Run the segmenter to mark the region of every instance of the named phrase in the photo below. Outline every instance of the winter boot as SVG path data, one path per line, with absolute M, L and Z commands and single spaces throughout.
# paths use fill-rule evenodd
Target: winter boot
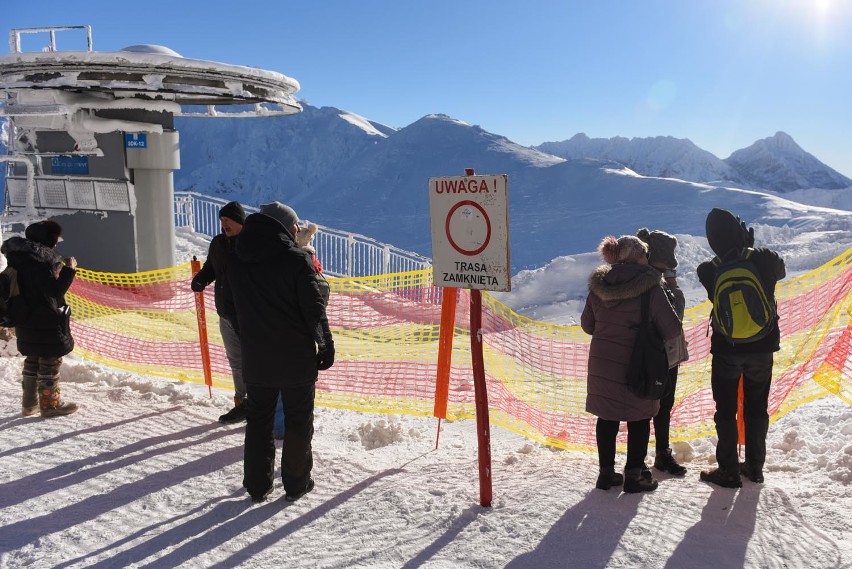
M 680 477 L 685 476 L 687 469 L 676 462 L 673 456 L 671 447 L 662 451 L 657 452 L 654 463 L 654 468 L 672 475 Z
M 290 502 L 296 501 L 314 489 L 315 484 L 312 478 L 309 478 L 304 488 L 300 491 L 293 493 L 289 493 L 289 492 L 285 494 L 285 501 Z
M 742 483 L 739 471 L 729 471 L 720 467 L 709 471 L 702 471 L 699 478 L 703 481 L 727 488 L 738 488 L 742 487 Z
M 30 416 L 39 412 L 39 401 L 37 387 L 37 378 L 32 376 L 24 375 L 22 381 L 23 394 L 22 399 L 22 416 Z
M 632 468 L 625 471 L 623 487 L 623 491 L 626 493 L 650 492 L 656 489 L 658 485 L 657 481 L 650 475 L 650 470 L 646 468 Z
M 247 404 L 240 396 L 236 395 L 234 397 L 234 407 L 229 411 L 218 418 L 218 422 L 225 424 L 237 423 L 245 420 L 247 412 Z
M 747 462 L 744 462 L 739 465 L 740 474 L 755 483 L 764 483 L 764 478 L 761 466 L 753 465 Z
M 261 503 L 267 500 L 267 499 L 274 489 L 271 485 L 268 489 L 261 493 L 255 494 L 250 494 L 252 503 Z
M 77 411 L 78 407 L 76 403 L 66 402 L 61 399 L 60 392 L 59 382 L 58 378 L 54 379 L 42 379 L 40 378 L 37 383 L 38 387 L 39 405 L 41 417 L 46 418 L 71 414 Z
M 614 472 L 614 466 L 603 468 L 601 468 L 596 483 L 596 489 L 607 490 L 614 486 L 621 486 L 624 481 L 622 474 Z

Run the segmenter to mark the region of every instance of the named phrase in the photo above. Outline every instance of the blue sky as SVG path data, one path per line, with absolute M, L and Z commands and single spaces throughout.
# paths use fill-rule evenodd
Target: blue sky
M 825 163 L 852 178 L 852 3 L 848 0 L 727 0 L 577 1 L 431 0 L 425 3 L 394 0 L 326 0 L 315 2 L 262 0 L 240 4 L 232 0 L 123 2 L 92 0 L 77 4 L 52 0 L 18 1 L 3 8 L 5 28 L 91 24 L 95 51 L 108 51 L 139 43 L 163 44 L 190 58 L 261 67 L 293 77 L 303 85 L 297 96 L 316 106 L 335 106 L 394 127 L 403 127 L 429 113 L 444 113 L 526 145 L 566 139 L 581 131 L 592 137 L 668 135 L 688 139 L 721 158 L 781 129 Z M 84 44 L 73 35 L 58 35 L 59 49 L 75 49 Z M 38 50 L 37 36 L 30 36 L 23 49 Z

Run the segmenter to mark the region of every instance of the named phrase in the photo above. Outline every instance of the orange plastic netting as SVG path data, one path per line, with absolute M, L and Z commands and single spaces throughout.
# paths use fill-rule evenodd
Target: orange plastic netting
M 442 289 L 432 286 L 431 270 L 357 278 L 331 278 L 332 293 L 328 311 L 337 350 L 335 367 L 320 373 L 317 404 L 360 411 L 432 415 L 435 389 Z M 587 357 L 590 339 L 579 327 L 547 324 L 522 317 L 484 293 L 482 322 L 485 366 L 491 422 L 541 442 L 560 448 L 589 449 L 595 446 L 595 418 L 584 412 Z M 169 269 L 135 274 L 112 274 L 80 270 L 69 294 L 77 355 L 113 367 L 155 376 L 204 383 L 194 294 L 190 290 L 190 263 Z M 852 405 L 852 367 L 849 293 L 852 276 L 852 250 L 801 277 L 780 283 L 777 292 L 782 330 L 782 351 L 777 354 L 769 407 L 773 420 L 805 402 L 832 394 Z M 710 304 L 706 302 L 687 311 L 684 322 L 691 359 L 680 368 L 676 403 L 672 415 L 672 440 L 689 440 L 713 433 L 714 404 L 709 384 L 710 361 L 707 325 Z M 475 418 L 469 330 L 469 291 L 459 290 L 447 413 L 448 419 Z M 229 389 L 233 387 L 210 291 L 204 293 L 213 386 Z

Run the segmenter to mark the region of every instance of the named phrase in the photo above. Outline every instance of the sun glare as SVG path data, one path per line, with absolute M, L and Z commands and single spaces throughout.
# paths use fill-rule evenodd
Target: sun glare
M 849 18 L 852 13 L 852 1 L 848 0 L 755 0 L 751 7 L 762 12 L 764 18 L 776 24 L 778 33 L 785 28 L 803 37 L 808 38 L 817 45 L 827 49 L 839 35 L 848 33 Z

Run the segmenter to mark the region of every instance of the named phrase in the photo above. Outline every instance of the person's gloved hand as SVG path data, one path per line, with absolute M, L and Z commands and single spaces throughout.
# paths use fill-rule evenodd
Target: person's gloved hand
M 326 370 L 333 366 L 335 354 L 334 341 L 330 338 L 326 338 L 324 345 L 319 347 L 316 357 L 317 366 L 318 370 Z
M 192 279 L 190 286 L 192 291 L 197 293 L 203 291 L 206 285 L 196 276 L 196 277 Z
M 746 247 L 754 247 L 754 228 L 748 228 L 745 222 L 741 221 L 740 224 L 746 239 Z

